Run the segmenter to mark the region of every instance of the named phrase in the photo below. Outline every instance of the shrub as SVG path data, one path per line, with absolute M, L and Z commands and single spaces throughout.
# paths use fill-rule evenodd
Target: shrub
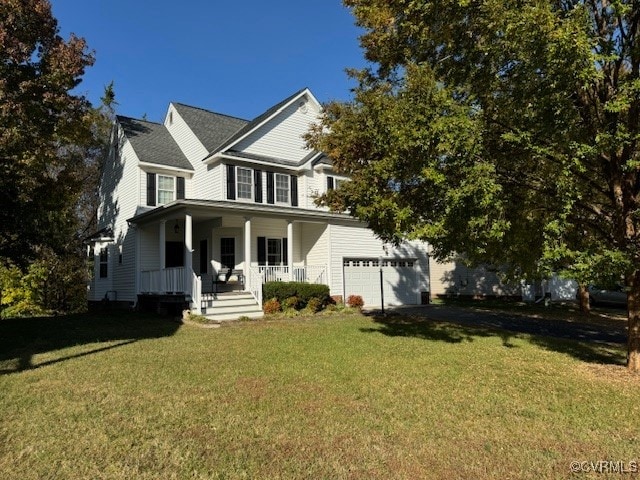
M 323 309 L 323 303 L 321 299 L 316 297 L 312 297 L 308 302 L 306 308 L 312 313 L 316 313 Z
M 282 305 L 285 311 L 286 310 L 292 309 L 297 310 L 301 308 L 301 302 L 299 298 L 295 296 L 291 296 L 284 300 L 283 304 Z
M 347 299 L 347 304 L 349 307 L 356 308 L 361 308 L 364 306 L 364 302 L 361 296 L 359 295 L 350 295 Z
M 273 314 L 277 313 L 281 311 L 281 305 L 279 301 L 275 298 L 272 298 L 263 303 L 263 310 L 265 314 Z
M 329 294 L 329 287 L 325 285 L 294 282 L 268 282 L 263 285 L 264 298 L 275 298 L 283 305 L 286 300 L 291 297 L 297 297 L 299 304 L 298 308 L 304 308 L 308 303 L 311 298 L 318 298 L 323 305 L 328 304 Z

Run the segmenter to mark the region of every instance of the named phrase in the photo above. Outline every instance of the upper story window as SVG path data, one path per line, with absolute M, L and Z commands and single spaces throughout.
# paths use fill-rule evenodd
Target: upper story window
M 298 190 L 297 186 L 298 176 L 269 171 L 263 172 L 262 170 L 232 165 L 226 165 L 226 196 L 227 200 L 252 200 L 257 203 L 278 204 L 285 205 L 298 206 Z M 263 196 L 263 187 L 267 188 Z M 263 185 L 264 179 L 267 182 Z
M 253 171 L 247 168 L 237 167 L 237 197 L 240 199 L 252 200 L 253 180 Z
M 347 181 L 348 180 L 338 178 L 333 176 L 327 176 L 327 190 L 329 190 L 338 189 L 341 185 Z
M 177 199 L 185 199 L 185 178 L 167 175 L 151 173 L 147 173 L 147 205 L 152 206 L 163 205 L 171 202 Z
M 275 195 L 276 203 L 290 204 L 289 196 L 290 181 L 290 175 L 280 174 L 275 174 Z
M 157 205 L 163 205 L 171 202 L 175 200 L 175 177 L 166 176 L 162 175 L 158 175 L 157 200 Z

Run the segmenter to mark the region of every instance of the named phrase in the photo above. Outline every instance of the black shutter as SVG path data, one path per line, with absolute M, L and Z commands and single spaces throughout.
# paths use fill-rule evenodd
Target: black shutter
M 227 165 L 227 199 L 232 200 L 236 200 L 235 181 L 235 166 L 231 165 Z
M 257 203 L 262 203 L 262 171 L 260 170 L 254 170 L 254 181 L 255 195 L 254 195 L 256 204 Z
M 267 172 L 267 203 L 272 204 L 276 203 L 275 202 L 274 185 L 274 173 L 272 172 Z
M 333 190 L 334 188 L 334 179 L 332 176 L 328 176 L 327 179 L 327 190 Z
M 153 173 L 147 173 L 147 206 L 156 206 L 156 175 Z
M 185 178 L 183 177 L 177 177 L 177 199 L 185 199 Z
M 291 186 L 291 206 L 298 206 L 298 191 L 297 176 L 293 175 L 290 176 Z
M 267 257 L 267 252 L 266 237 L 258 237 L 258 265 L 264 266 L 267 262 L 266 263 Z
M 282 250 L 283 248 L 282 255 L 282 261 L 284 265 L 288 265 L 288 239 L 283 237 L 282 242 Z

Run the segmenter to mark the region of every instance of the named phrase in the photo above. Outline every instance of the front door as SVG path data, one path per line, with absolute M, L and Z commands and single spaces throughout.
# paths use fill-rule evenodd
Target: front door
M 221 239 L 221 245 L 220 249 L 221 255 L 220 259 L 221 267 L 224 269 L 235 269 L 236 262 L 235 253 L 235 237 L 226 237 Z

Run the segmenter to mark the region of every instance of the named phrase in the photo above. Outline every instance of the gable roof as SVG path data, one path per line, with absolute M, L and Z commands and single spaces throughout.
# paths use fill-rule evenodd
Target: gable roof
M 215 149 L 210 151 L 210 153 L 205 160 L 229 147 L 245 136 L 277 113 L 283 108 L 295 99 L 305 93 L 308 93 L 313 99 L 313 97 L 309 90 L 305 87 L 285 99 L 277 104 L 271 107 L 263 113 L 249 122 L 240 129 L 234 133 Z
M 184 104 L 172 102 L 176 110 L 193 132 L 207 150 L 209 152 L 216 150 L 230 137 L 250 123 L 250 121 L 230 116 L 209 111 L 201 108 L 189 106 Z
M 194 169 L 165 126 L 161 124 L 144 120 L 135 119 L 123 116 L 117 116 L 117 120 L 122 127 L 126 137 L 130 142 L 140 162 L 172 167 L 188 170 Z

